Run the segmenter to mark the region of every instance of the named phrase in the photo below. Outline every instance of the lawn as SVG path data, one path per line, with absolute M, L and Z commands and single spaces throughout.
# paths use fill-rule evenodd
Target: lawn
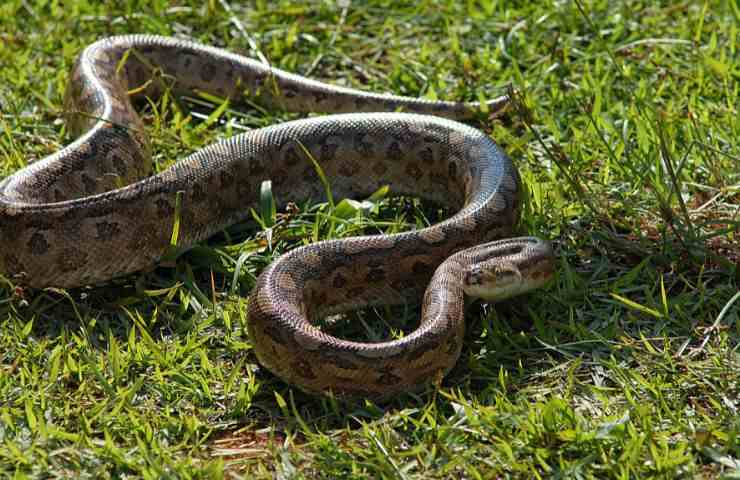
M 260 271 L 284 251 L 315 240 L 367 231 L 392 232 L 421 226 L 449 214 L 412 198 L 374 198 L 361 209 L 318 203 L 299 205 L 300 213 L 271 212 L 268 204 L 254 210 L 260 221 L 235 225 L 165 266 L 96 288 L 32 291 L 0 278 L 0 475 L 9 477 L 282 478 L 740 478 L 740 81 L 740 4 L 737 0 L 500 2 L 494 0 L 336 1 L 118 1 L 114 2 L 7 0 L 0 5 L 0 179 L 72 141 L 63 124 L 63 96 L 69 70 L 77 54 L 93 41 L 112 34 L 151 33 L 193 39 L 254 57 L 261 55 L 280 68 L 343 86 L 432 98 L 471 100 L 492 98 L 514 88 L 518 103 L 503 117 L 468 122 L 494 137 L 518 165 L 528 194 L 520 229 L 553 240 L 558 257 L 556 278 L 546 289 L 496 305 L 471 304 L 463 353 L 451 375 L 420 393 L 401 395 L 388 403 L 344 402 L 302 394 L 258 366 L 247 332 L 247 297 Z M 292 113 L 222 104 L 215 98 L 166 96 L 151 101 L 142 112 L 152 139 L 156 171 L 219 138 L 299 117 Z M 330 327 L 337 336 L 371 341 L 411 331 L 418 316 L 415 308 L 363 310 Z

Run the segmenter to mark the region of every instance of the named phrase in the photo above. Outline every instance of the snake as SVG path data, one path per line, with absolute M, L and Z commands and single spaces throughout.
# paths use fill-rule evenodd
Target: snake
M 140 34 L 106 37 L 87 46 L 72 65 L 64 101 L 65 122 L 73 141 L 55 153 L 31 163 L 0 181 L 0 273 L 12 283 L 33 288 L 94 286 L 122 276 L 154 268 L 175 246 L 180 253 L 231 225 L 250 217 L 250 208 L 258 204 L 262 182 L 270 179 L 278 207 L 284 208 L 288 201 L 327 201 L 323 176 L 331 180 L 332 194 L 338 198 L 367 196 L 387 185 L 393 194 L 418 197 L 456 212 L 440 222 L 410 231 L 325 240 L 287 251 L 263 270 L 248 298 L 248 330 L 258 362 L 285 381 L 308 393 L 381 399 L 421 388 L 450 371 L 463 348 L 465 296 L 495 301 L 540 287 L 555 273 L 551 243 L 534 237 L 513 237 L 521 208 L 521 180 L 513 162 L 488 135 L 461 122 L 483 112 L 498 114 L 511 102 L 506 95 L 482 103 L 432 100 L 372 92 L 324 83 L 276 68 L 260 61 L 189 40 Z M 166 93 L 178 95 L 190 92 L 308 115 L 303 118 L 257 129 L 214 142 L 153 175 L 150 141 L 137 106 Z M 422 305 L 418 328 L 398 338 L 376 342 L 358 342 L 331 336 L 316 325 L 325 316 L 371 305 L 397 305 L 411 302 Z

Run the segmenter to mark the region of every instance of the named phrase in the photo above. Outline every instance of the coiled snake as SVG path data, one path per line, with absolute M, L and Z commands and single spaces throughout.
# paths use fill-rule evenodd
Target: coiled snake
M 183 249 L 246 217 L 263 180 L 271 179 L 278 200 L 324 199 L 323 188 L 309 154 L 320 164 L 337 196 L 364 196 L 388 184 L 394 193 L 414 195 L 458 209 L 456 214 L 438 224 L 410 232 L 325 241 L 292 250 L 271 264 L 260 276 L 249 300 L 249 329 L 259 361 L 281 377 L 307 391 L 381 398 L 418 387 L 453 366 L 462 348 L 464 292 L 494 300 L 539 286 L 553 273 L 552 251 L 547 243 L 530 237 L 484 243 L 510 235 L 519 211 L 519 181 L 516 169 L 494 142 L 477 130 L 445 118 L 464 119 L 481 109 L 479 104 L 431 101 L 363 92 L 316 82 L 222 50 L 172 38 L 135 35 L 104 38 L 85 49 L 73 67 L 66 97 L 69 129 L 78 139 L 58 152 L 26 167 L 0 182 L 0 272 L 24 285 L 71 287 L 96 283 L 154 266 L 168 251 L 180 197 L 178 248 Z M 148 176 L 151 162 L 148 139 L 131 99 L 157 96 L 166 88 L 203 91 L 236 100 L 246 95 L 264 104 L 301 112 L 349 113 L 293 121 L 229 138 L 199 150 L 157 175 Z M 423 298 L 420 328 L 397 340 L 375 343 L 361 343 L 333 338 L 311 324 L 316 317 L 373 303 L 394 304 Z M 504 96 L 488 103 L 488 110 L 496 112 L 508 101 Z M 365 113 L 399 110 L 411 113 Z

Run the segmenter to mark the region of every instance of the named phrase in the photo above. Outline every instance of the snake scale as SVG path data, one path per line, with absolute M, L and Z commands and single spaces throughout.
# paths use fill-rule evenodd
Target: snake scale
M 457 213 L 435 225 L 403 233 L 323 241 L 289 251 L 264 270 L 249 298 L 249 331 L 259 361 L 277 375 L 306 391 L 381 398 L 417 388 L 449 370 L 459 356 L 464 328 L 464 293 L 495 300 L 540 286 L 554 271 L 550 244 L 531 237 L 508 239 L 519 215 L 519 175 L 509 158 L 482 132 L 452 120 L 469 118 L 482 108 L 478 103 L 442 102 L 364 92 L 307 79 L 216 48 L 178 39 L 141 35 L 109 37 L 86 47 L 72 68 L 65 101 L 68 128 L 77 140 L 54 154 L 27 166 L 0 182 L 0 272 L 17 283 L 34 287 L 72 287 L 100 283 L 119 276 L 153 267 L 169 250 L 177 210 L 179 222 L 178 248 L 183 250 L 247 216 L 258 197 L 262 181 L 270 178 L 278 201 L 325 200 L 324 189 L 309 155 L 322 166 L 336 197 L 365 196 L 388 184 L 394 193 L 417 196 L 455 209 Z M 160 173 L 151 176 L 150 142 L 134 106 L 135 100 L 159 96 L 167 87 L 175 92 L 200 91 L 237 100 L 247 97 L 267 106 L 295 111 L 333 113 L 255 130 L 217 142 L 190 155 Z M 420 328 L 397 340 L 364 344 L 332 337 L 313 325 L 318 317 L 370 304 L 396 304 L 423 299 Z M 488 111 L 498 112 L 509 100 L 504 96 L 488 102 Z

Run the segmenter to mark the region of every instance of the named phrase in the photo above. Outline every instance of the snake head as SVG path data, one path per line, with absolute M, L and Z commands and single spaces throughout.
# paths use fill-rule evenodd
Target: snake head
M 533 237 L 522 237 L 491 242 L 480 246 L 470 256 L 468 267 L 464 270 L 463 289 L 467 295 L 489 301 L 497 301 L 521 294 L 540 287 L 546 283 L 554 272 L 554 255 L 550 243 Z

